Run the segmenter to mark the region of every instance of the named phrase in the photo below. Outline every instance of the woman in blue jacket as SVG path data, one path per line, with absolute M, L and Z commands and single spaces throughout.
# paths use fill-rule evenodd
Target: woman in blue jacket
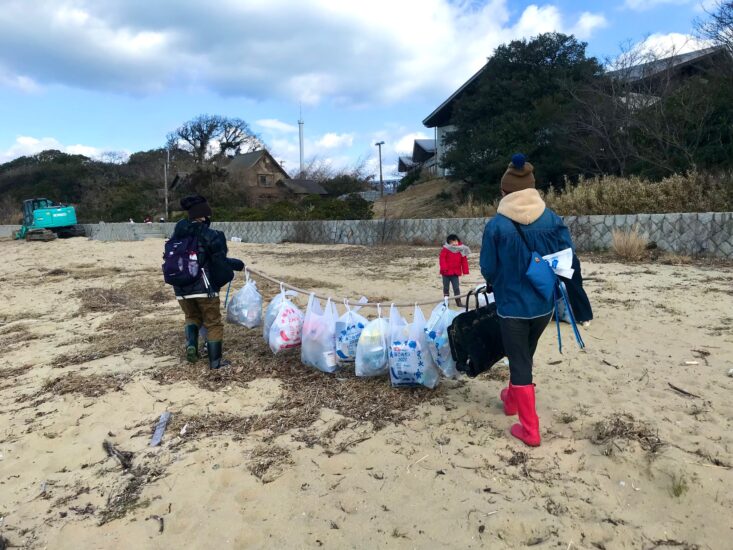
M 505 352 L 509 360 L 510 384 L 501 393 L 505 415 L 519 415 L 519 423 L 512 426 L 511 434 L 532 447 L 540 444 L 539 420 L 535 409 L 535 388 L 532 377 L 533 356 L 539 339 L 549 322 L 554 308 L 553 300 L 544 298 L 535 289 L 525 274 L 531 258 L 531 252 L 528 246 L 542 255 L 550 254 L 573 246 L 569 231 L 559 216 L 547 208 L 535 186 L 533 167 L 522 154 L 515 154 L 501 181 L 502 197 L 496 215 L 486 226 L 483 237 L 480 261 L 481 274 L 493 288 L 500 322 Z M 520 231 L 524 234 L 527 244 L 522 239 Z

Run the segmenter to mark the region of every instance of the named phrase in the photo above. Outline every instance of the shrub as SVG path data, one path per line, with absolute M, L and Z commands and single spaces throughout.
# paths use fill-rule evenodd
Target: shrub
M 403 192 L 411 186 L 417 183 L 421 178 L 421 170 L 414 169 L 407 173 L 400 181 L 397 187 L 397 192 Z
M 726 174 L 715 176 L 694 171 L 684 175 L 673 175 L 656 182 L 651 182 L 637 176 L 626 178 L 611 176 L 599 177 L 591 179 L 581 179 L 577 185 L 566 184 L 566 190 L 561 192 L 551 189 L 545 196 L 547 205 L 561 215 L 588 215 L 691 212 L 729 211 L 733 209 L 733 174 Z
M 467 199 L 462 203 L 456 206 L 453 212 L 453 217 L 463 218 L 491 217 L 495 215 L 498 201 L 492 203 L 476 200 L 473 195 L 469 195 Z
M 636 225 L 632 230 L 628 231 L 617 230 L 613 230 L 612 235 L 612 249 L 619 258 L 631 261 L 639 261 L 645 256 L 648 242 L 638 231 Z

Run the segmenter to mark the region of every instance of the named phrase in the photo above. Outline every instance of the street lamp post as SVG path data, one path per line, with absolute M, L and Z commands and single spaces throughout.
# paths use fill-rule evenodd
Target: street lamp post
M 169 218 L 168 213 L 169 208 L 168 195 L 168 169 L 170 158 L 170 149 L 166 148 L 166 161 L 164 165 L 164 189 L 165 211 L 165 220 L 167 223 Z
M 385 141 L 380 141 L 374 144 L 378 147 L 379 155 L 379 167 L 380 189 L 380 196 L 383 197 L 384 195 L 384 186 L 382 170 L 382 163 L 381 148 Z

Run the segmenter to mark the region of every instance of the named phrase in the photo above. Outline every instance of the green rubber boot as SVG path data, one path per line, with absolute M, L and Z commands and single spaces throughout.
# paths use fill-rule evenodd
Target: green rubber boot
M 209 364 L 210 369 L 218 369 L 224 367 L 226 367 L 230 365 L 229 361 L 222 360 L 222 341 L 208 341 L 207 344 Z
M 199 327 L 194 324 L 188 324 L 185 326 L 186 344 L 186 355 L 187 361 L 192 362 L 192 363 L 197 361 L 199 357 L 198 350 L 198 343 Z

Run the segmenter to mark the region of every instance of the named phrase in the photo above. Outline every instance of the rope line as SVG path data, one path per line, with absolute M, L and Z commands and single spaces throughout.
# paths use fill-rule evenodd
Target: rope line
M 435 305 L 459 298 L 468 298 L 469 293 L 467 293 L 455 296 L 445 297 L 439 300 L 423 302 L 395 303 L 391 302 L 371 302 L 361 303 L 357 300 L 343 299 L 338 299 L 331 296 L 325 296 L 319 295 L 307 290 L 299 288 L 279 280 L 273 278 L 260 271 L 247 266 L 244 270 L 261 278 L 296 292 L 300 294 L 308 296 L 314 294 L 316 298 L 323 300 L 328 300 L 329 298 L 334 302 L 339 301 L 342 303 L 347 302 L 359 307 L 367 307 L 378 308 L 384 305 L 393 305 L 396 307 L 409 307 Z

